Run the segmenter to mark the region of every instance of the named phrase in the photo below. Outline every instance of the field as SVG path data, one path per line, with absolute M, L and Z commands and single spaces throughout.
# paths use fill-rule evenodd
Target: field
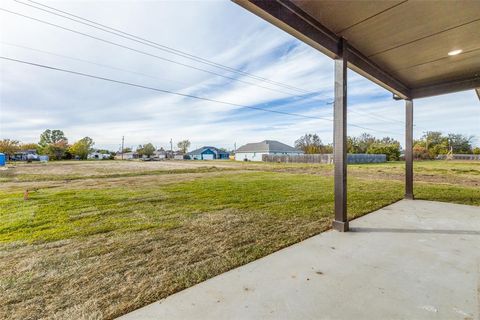
M 0 172 L 0 319 L 110 319 L 150 303 L 223 272 L 321 232 L 330 227 L 333 209 L 333 167 L 328 165 L 187 161 L 144 162 L 130 161 L 72 161 L 43 164 L 21 164 Z M 415 162 L 415 196 L 421 199 L 480 205 L 480 162 L 429 162 Z M 404 163 L 349 165 L 348 208 L 350 218 L 355 218 L 403 198 Z M 28 189 L 28 200 L 23 199 Z

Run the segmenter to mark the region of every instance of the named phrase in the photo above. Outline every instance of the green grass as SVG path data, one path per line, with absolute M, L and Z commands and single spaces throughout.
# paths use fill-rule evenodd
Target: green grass
M 421 182 L 416 184 L 414 189 L 415 195 L 415 199 L 445 202 L 449 202 L 453 203 L 471 205 L 480 206 L 480 188 L 474 187 L 457 186 L 449 184 L 430 184 Z
M 259 219 L 265 214 L 272 215 L 279 219 L 298 217 L 308 220 L 331 218 L 333 210 L 333 179 L 329 177 L 300 174 L 263 172 L 252 172 L 228 176 L 206 177 L 185 182 L 174 183 L 155 187 L 149 186 L 132 188 L 116 187 L 93 189 L 68 189 L 64 190 L 56 188 L 42 189 L 31 193 L 28 201 L 23 201 L 23 192 L 0 192 L 0 217 L 3 222 L 0 227 L 0 242 L 18 241 L 32 243 L 51 241 L 111 232 L 132 232 L 153 228 L 175 228 L 191 216 L 229 209 L 258 213 Z M 351 218 L 360 216 L 403 198 L 403 185 L 400 181 L 374 180 L 350 178 L 348 186 L 348 211 Z M 480 205 L 480 189 L 457 186 L 420 183 L 416 185 L 416 198 L 423 199 Z
M 442 175 L 472 175 L 477 177 L 480 176 L 480 162 L 468 161 L 414 161 L 414 167 L 415 173 L 421 175 L 425 174 Z M 349 170 L 366 172 L 379 171 L 394 173 L 404 173 L 404 162 L 388 162 L 386 163 L 361 165 L 349 165 Z
M 41 189 L 30 194 L 29 201 L 24 201 L 22 192 L 0 193 L 0 216 L 3 222 L 0 228 L 0 242 L 24 241 L 29 242 L 45 242 L 114 231 L 121 232 L 131 232 L 153 228 L 174 228 L 190 216 L 229 209 L 259 213 L 259 219 L 262 214 L 274 215 L 280 219 L 295 216 L 307 219 L 317 219 L 330 216 L 332 211 L 333 184 L 330 178 L 296 174 L 263 172 L 238 174 L 233 178 L 224 176 L 207 178 L 155 187 L 87 189 Z M 401 198 L 401 184 L 382 181 L 365 181 L 354 178 L 349 185 L 352 191 L 349 195 L 351 215 L 357 216 L 386 205 Z
M 221 273 L 259 258 L 328 229 L 333 217 L 333 178 L 331 165 L 213 162 L 220 167 L 206 167 L 203 162 L 159 163 L 123 162 L 52 162 L 46 165 L 21 165 L 0 173 L 0 211 L 0 319 L 111 319 L 138 308 Z M 415 198 L 421 199 L 480 205 L 480 162 L 426 162 L 415 162 Z M 404 198 L 404 162 L 352 166 L 348 167 L 348 212 L 350 220 Z M 29 189 L 29 200 L 23 201 L 23 191 Z

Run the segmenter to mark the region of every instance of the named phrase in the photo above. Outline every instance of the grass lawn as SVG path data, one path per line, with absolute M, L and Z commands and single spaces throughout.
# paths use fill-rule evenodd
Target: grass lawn
M 110 319 L 160 299 L 182 289 L 328 229 L 331 223 L 333 208 L 333 189 L 332 166 L 324 165 L 186 161 L 148 163 L 120 161 L 72 162 L 21 165 L 0 173 L 0 319 Z M 480 162 L 438 162 L 415 163 L 415 198 L 480 205 Z M 403 198 L 403 163 L 349 166 L 348 204 L 349 218 L 355 218 Z M 23 201 L 24 190 L 29 190 L 29 201 Z

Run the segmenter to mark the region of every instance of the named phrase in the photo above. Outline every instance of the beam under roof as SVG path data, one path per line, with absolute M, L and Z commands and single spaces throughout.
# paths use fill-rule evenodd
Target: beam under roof
M 444 82 L 438 84 L 417 88 L 411 89 L 411 96 L 413 99 L 426 97 L 438 95 L 443 94 L 452 93 L 476 88 L 478 95 L 478 89 L 480 86 L 480 77 L 473 77 L 475 78 L 470 78 L 459 80 Z
M 295 0 L 232 0 L 250 11 L 280 28 L 332 58 L 338 58 L 340 51 L 341 37 L 332 31 L 297 5 Z M 451 80 L 451 77 L 446 77 L 445 81 L 414 88 L 410 87 L 404 82 L 368 57 L 359 50 L 350 44 L 348 53 L 349 59 L 348 64 L 349 68 L 393 93 L 397 97 L 404 99 L 420 98 L 449 93 L 473 89 L 480 87 L 480 71 L 470 74 L 468 78 Z M 312 4 L 322 8 L 322 2 L 313 1 Z M 330 14 L 342 15 L 342 12 L 330 12 Z M 335 11 L 335 8 L 327 7 L 331 11 Z

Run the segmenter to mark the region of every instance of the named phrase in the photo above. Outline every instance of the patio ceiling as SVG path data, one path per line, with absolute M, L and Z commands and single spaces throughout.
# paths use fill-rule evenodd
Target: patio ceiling
M 384 1 L 351 1 L 265 0 L 233 0 L 238 4 L 331 57 L 336 58 L 341 50 L 340 39 L 345 38 L 348 43 L 348 67 L 378 84 L 402 98 L 419 98 L 478 88 L 480 87 L 480 1 L 469 0 L 449 1 L 403 1 L 398 0 Z M 460 54 L 449 56 L 453 50 L 463 50 Z

